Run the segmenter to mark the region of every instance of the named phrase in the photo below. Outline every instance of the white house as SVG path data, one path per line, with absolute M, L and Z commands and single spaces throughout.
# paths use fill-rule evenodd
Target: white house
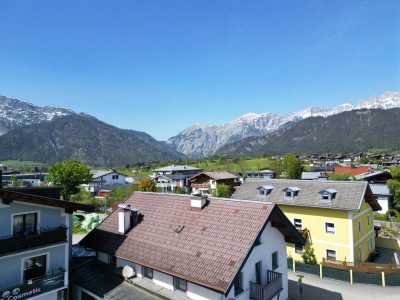
M 108 171 L 91 171 L 92 177 L 93 175 L 91 182 L 88 184 L 83 184 L 82 187 L 84 187 L 86 191 L 92 192 L 96 197 L 101 189 L 103 191 L 107 190 L 111 191 L 112 188 L 118 186 L 123 186 L 127 185 L 126 180 L 126 175 L 110 170 Z
M 168 192 L 176 190 L 178 188 L 180 188 L 186 192 L 189 192 L 190 186 L 189 178 L 193 176 L 202 171 L 202 169 L 186 165 L 172 165 L 153 170 L 153 174 L 152 178 L 155 180 L 157 188 L 161 188 L 162 192 Z
M 151 290 L 155 294 L 170 299 L 219 299 L 288 299 L 288 284 L 286 242 L 304 244 L 305 240 L 277 206 L 263 202 L 257 202 L 168 194 L 135 192 L 96 228 L 89 233 L 80 243 L 82 246 L 97 250 L 97 262 L 93 267 L 123 268 L 123 275 L 128 279 L 118 285 L 114 284 L 108 289 L 104 288 L 107 280 L 100 284 L 103 277 L 95 271 L 75 270 L 72 291 L 73 299 L 123 299 L 120 297 L 113 298 L 109 295 L 116 295 L 137 286 L 141 286 L 143 290 Z M 90 288 L 87 279 L 90 275 L 90 283 L 98 282 L 102 289 Z
M 0 295 L 0 299 L 9 300 L 19 300 L 31 298 L 44 300 L 61 299 L 66 299 L 69 280 L 69 262 L 70 256 L 69 235 L 70 217 L 73 211 L 80 210 L 94 210 L 91 206 L 7 190 L 0 190 Z
M 387 184 L 375 184 L 371 183 L 369 184 L 373 194 L 376 198 L 382 209 L 378 212 L 381 214 L 385 214 L 389 209 L 391 209 L 390 199 L 392 195 L 389 190 Z

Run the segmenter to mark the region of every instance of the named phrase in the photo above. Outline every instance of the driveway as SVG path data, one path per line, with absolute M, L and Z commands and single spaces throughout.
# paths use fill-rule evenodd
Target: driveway
M 297 281 L 298 279 L 297 275 L 300 273 L 288 272 L 289 278 L 289 299 L 294 300 L 362 300 L 375 299 L 396 300 L 400 299 L 400 287 L 383 287 L 374 285 L 358 284 L 354 284 L 352 285 L 347 283 L 326 279 L 322 279 L 308 274 L 304 274 L 303 283 L 303 293 L 302 298 L 300 297 L 298 285 Z

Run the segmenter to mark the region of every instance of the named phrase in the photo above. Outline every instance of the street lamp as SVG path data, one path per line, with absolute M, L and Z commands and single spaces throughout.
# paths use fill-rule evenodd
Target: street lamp
M 298 289 L 300 296 L 300 300 L 302 300 L 303 288 L 302 282 L 302 278 L 304 278 L 304 275 L 297 275 L 298 279 Z

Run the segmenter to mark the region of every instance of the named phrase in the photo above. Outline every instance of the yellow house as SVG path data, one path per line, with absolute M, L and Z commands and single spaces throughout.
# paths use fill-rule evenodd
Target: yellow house
M 307 244 L 304 246 L 287 243 L 287 255 L 292 257 L 296 260 L 302 260 L 301 256 L 305 250 L 312 248 L 318 263 L 324 258 L 352 262 L 366 261 L 371 252 L 375 250 L 375 237 L 373 221 L 373 211 L 382 209 L 374 196 L 367 182 L 321 181 L 290 180 L 272 179 L 267 180 L 259 179 L 247 179 L 231 197 L 237 199 L 267 202 L 278 204 L 280 208 L 293 223 L 297 229 L 307 235 Z

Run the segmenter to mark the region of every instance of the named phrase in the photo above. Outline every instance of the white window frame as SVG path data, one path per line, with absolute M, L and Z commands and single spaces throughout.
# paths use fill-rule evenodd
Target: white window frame
M 335 235 L 336 233 L 336 227 L 334 222 L 325 222 L 325 233 L 331 235 Z M 328 224 L 333 224 L 333 232 L 329 231 L 328 230 Z
M 41 225 L 40 210 L 35 210 L 37 211 L 28 211 L 20 212 L 12 214 L 11 213 L 11 218 L 10 235 L 13 236 L 14 234 L 14 228 L 13 224 L 14 220 L 14 216 L 22 215 L 27 214 L 36 213 L 37 215 L 37 230 L 40 230 Z
M 295 227 L 295 228 L 302 229 L 303 228 L 302 223 L 302 219 L 300 218 L 294 218 L 293 223 Z M 299 228 L 296 224 L 296 220 L 299 220 L 300 221 L 300 225 Z
M 301 254 L 304 253 L 304 245 L 298 244 L 294 244 L 295 253 Z
M 371 236 L 368 240 L 368 251 L 369 253 L 372 249 L 372 238 Z
M 21 258 L 21 275 L 20 280 L 21 278 L 21 284 L 23 283 L 24 279 L 24 270 L 25 260 L 28 259 L 41 256 L 46 255 L 46 276 L 49 271 L 50 257 L 50 252 L 45 252 L 41 253 L 37 253 L 37 254 L 24 257 Z
M 337 254 L 336 250 L 330 249 L 325 249 L 326 259 L 330 260 L 330 258 L 328 258 L 328 251 L 330 251 L 334 252 L 335 256 L 334 260 L 336 260 L 337 256 Z

